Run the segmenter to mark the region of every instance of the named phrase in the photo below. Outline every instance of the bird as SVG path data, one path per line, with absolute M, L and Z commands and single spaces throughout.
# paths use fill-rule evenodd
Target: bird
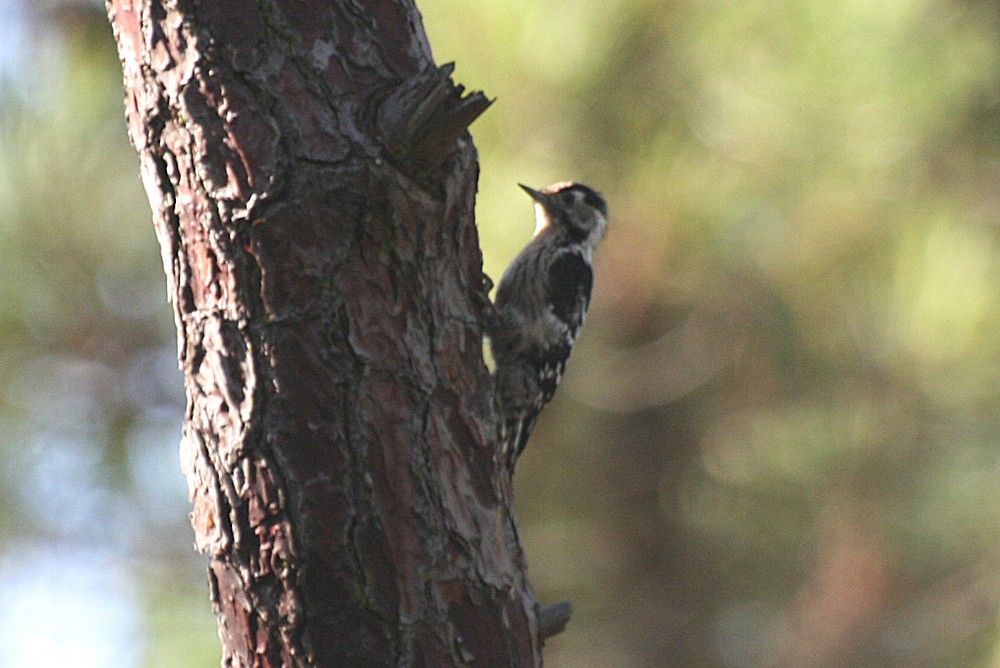
M 505 270 L 497 286 L 492 317 L 487 319 L 487 330 L 494 362 L 493 380 L 498 419 L 499 452 L 512 477 L 517 459 L 524 450 L 541 410 L 552 399 L 561 380 L 578 334 L 584 323 L 590 302 L 593 283 L 593 253 L 607 232 L 608 210 L 605 199 L 591 187 L 567 180 L 538 190 L 518 184 L 534 201 L 536 227 L 532 238 Z

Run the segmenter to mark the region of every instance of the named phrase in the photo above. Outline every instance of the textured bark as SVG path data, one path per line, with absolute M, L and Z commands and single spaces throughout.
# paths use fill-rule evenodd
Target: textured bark
M 175 312 L 188 404 L 181 448 L 182 467 L 188 480 L 197 547 L 210 556 L 211 598 L 219 620 L 224 666 L 538 665 L 540 660 L 535 601 L 527 585 L 506 484 L 498 484 L 489 378 L 482 359 L 480 250 L 472 213 L 477 175 L 476 155 L 465 127 L 489 105 L 481 94 L 466 95 L 451 83 L 449 68 L 435 68 L 416 8 L 405 0 L 321 0 L 192 1 L 109 0 L 108 8 L 123 63 L 129 133 L 140 159 Z

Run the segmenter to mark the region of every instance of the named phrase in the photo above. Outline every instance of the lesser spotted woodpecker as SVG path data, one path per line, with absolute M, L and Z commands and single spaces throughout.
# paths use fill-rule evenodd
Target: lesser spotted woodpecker
M 536 228 L 532 239 L 505 271 L 497 287 L 493 322 L 488 328 L 495 365 L 494 380 L 499 417 L 500 452 L 512 476 L 516 460 L 523 450 L 540 411 L 553 397 L 588 309 L 593 281 L 593 251 L 605 234 L 607 226 L 607 205 L 602 196 L 587 186 L 571 182 L 562 182 L 537 190 L 520 185 L 535 201 Z

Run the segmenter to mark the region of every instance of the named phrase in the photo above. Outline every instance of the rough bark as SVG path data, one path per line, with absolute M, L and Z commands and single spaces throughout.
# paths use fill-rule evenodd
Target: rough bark
M 128 126 L 150 202 L 175 314 L 188 403 L 181 447 L 182 468 L 188 480 L 197 548 L 209 554 L 211 592 L 227 666 L 538 665 L 537 606 L 527 584 L 509 499 L 494 453 L 495 430 L 482 351 L 481 258 L 472 214 L 478 167 L 467 126 L 489 103 L 481 94 L 466 95 L 450 81 L 450 69 L 435 67 L 416 7 L 406 0 L 227 0 L 199 1 L 109 0 L 108 8 L 124 70 Z

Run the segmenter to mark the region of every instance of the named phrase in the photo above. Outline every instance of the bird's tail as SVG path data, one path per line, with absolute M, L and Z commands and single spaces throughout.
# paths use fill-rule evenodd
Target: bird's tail
M 500 424 L 500 444 L 501 456 L 506 464 L 511 476 L 513 476 L 516 461 L 526 447 L 529 438 L 538 417 L 538 411 L 531 409 L 523 409 L 512 414 L 506 415 Z

